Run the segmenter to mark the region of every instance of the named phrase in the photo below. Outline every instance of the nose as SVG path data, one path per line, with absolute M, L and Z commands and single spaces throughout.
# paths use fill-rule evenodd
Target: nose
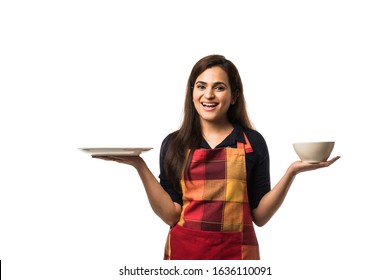
M 215 96 L 214 92 L 212 88 L 208 89 L 207 89 L 204 95 L 205 97 L 205 98 L 209 99 L 213 99 Z

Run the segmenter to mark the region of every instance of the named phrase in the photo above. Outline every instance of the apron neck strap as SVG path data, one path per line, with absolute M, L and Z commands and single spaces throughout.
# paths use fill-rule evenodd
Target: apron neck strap
M 244 149 L 246 153 L 250 153 L 254 151 L 253 150 L 248 138 L 247 137 L 245 133 L 243 132 L 244 137 L 245 141 L 245 143 L 243 143 L 239 141 L 237 143 L 237 148 L 242 149 Z

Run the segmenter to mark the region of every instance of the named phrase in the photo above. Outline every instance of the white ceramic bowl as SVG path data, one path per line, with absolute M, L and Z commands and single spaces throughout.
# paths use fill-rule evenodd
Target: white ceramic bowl
M 329 157 L 334 147 L 335 142 L 302 142 L 298 143 L 293 143 L 293 147 L 295 151 L 299 157 L 303 162 L 312 163 L 317 163 L 326 161 Z

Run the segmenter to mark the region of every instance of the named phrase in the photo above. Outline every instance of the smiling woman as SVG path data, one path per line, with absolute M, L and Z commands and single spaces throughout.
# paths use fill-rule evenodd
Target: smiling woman
M 229 84 L 229 79 L 226 72 L 220 66 L 214 66 L 201 73 L 196 80 L 193 92 L 193 100 L 195 108 L 199 116 L 204 135 L 206 130 L 210 130 L 214 127 L 220 130 L 225 128 L 228 133 L 234 128 L 229 121 L 227 113 L 231 105 L 233 105 L 236 98 L 233 97 L 231 88 Z M 216 146 L 222 139 L 217 138 L 212 146 Z M 222 137 L 225 135 L 216 135 Z
M 143 159 L 139 156 L 118 155 L 114 157 L 98 156 L 97 158 L 116 161 L 134 166 L 140 175 L 152 209 L 170 228 L 165 248 L 164 259 L 212 259 L 216 260 L 235 259 L 245 260 L 252 259 L 260 259 L 259 247 L 253 224 L 261 226 L 267 223 L 282 204 L 295 177 L 299 173 L 328 166 L 336 161 L 338 157 L 325 162 L 313 164 L 298 161 L 291 164 L 279 182 L 271 189 L 270 184 L 269 161 L 268 149 L 263 136 L 252 128 L 247 112 L 240 75 L 234 64 L 221 55 L 211 55 L 203 58 L 195 64 L 188 79 L 184 109 L 184 117 L 180 128 L 166 137 L 162 143 L 160 155 L 160 182 L 155 178 Z

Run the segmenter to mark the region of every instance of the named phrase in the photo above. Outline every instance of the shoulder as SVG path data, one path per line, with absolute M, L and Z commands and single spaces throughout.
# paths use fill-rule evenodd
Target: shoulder
M 170 144 L 176 135 L 177 135 L 178 131 L 174 131 L 174 132 L 168 134 L 163 140 L 161 146 L 161 152 L 165 154 Z
M 252 145 L 266 145 L 266 143 L 265 139 L 262 134 L 258 131 L 253 129 L 247 128 L 242 128 L 243 133 L 244 132 L 251 144 Z
M 163 144 L 169 143 L 173 140 L 171 139 L 174 139 L 178 132 L 178 130 L 170 133 L 163 139 L 162 144 L 165 145 Z
M 255 154 L 256 154 L 262 158 L 266 158 L 269 156 L 268 153 L 268 149 L 266 141 L 262 134 L 258 131 L 253 129 L 247 128 L 242 128 L 243 133 L 244 132 L 248 139 L 253 149 Z

